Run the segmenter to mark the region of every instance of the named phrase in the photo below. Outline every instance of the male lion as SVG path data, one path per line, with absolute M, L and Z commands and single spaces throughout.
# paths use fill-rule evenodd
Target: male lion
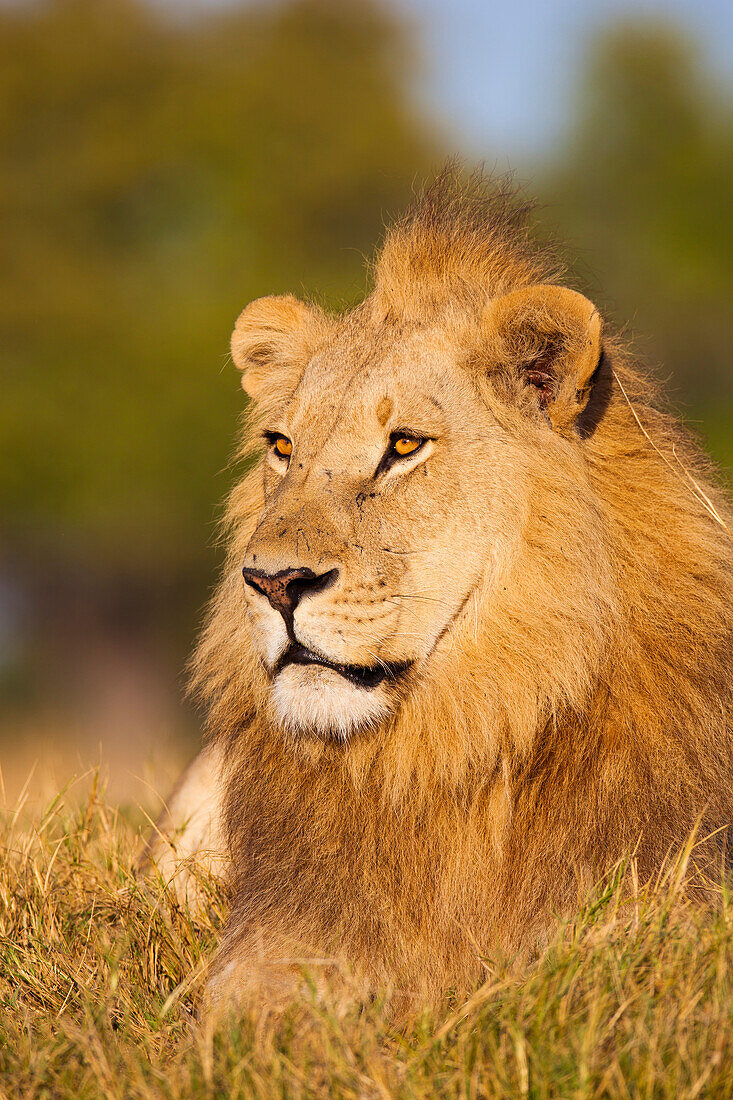
M 245 448 L 258 458 L 230 496 L 228 561 L 195 660 L 195 685 L 209 708 L 209 745 L 174 794 L 165 828 L 178 834 L 178 857 L 212 846 L 232 885 L 232 908 L 209 988 L 215 1000 L 287 997 L 302 961 L 350 970 L 369 990 L 382 985 L 428 999 L 479 980 L 485 953 L 531 948 L 620 857 L 635 850 L 642 876 L 653 873 L 697 825 L 697 867 L 720 870 L 733 811 L 733 553 L 726 505 L 706 478 L 704 461 L 673 421 L 652 407 L 638 371 L 585 297 L 561 285 L 551 255 L 531 243 L 526 213 L 506 187 L 462 186 L 443 176 L 388 233 L 375 267 L 375 289 L 359 306 L 337 318 L 288 296 L 256 300 L 238 317 L 231 351 L 252 404 Z M 159 839 L 157 857 L 175 873 L 175 858 Z

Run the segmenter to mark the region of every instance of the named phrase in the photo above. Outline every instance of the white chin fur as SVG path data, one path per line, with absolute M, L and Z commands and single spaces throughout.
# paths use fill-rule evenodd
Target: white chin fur
M 365 690 L 353 684 L 332 670 L 317 666 L 288 665 L 276 678 L 273 689 L 274 706 L 279 720 L 288 733 L 335 738 L 344 740 L 360 730 L 374 726 L 389 714 L 389 708 L 380 688 Z

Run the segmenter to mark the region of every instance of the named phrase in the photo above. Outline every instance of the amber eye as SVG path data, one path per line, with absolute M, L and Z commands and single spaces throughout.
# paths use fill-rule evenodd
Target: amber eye
M 272 447 L 274 452 L 278 457 L 286 459 L 291 456 L 293 448 L 292 442 L 286 437 L 278 433 L 266 433 L 266 438 Z
M 405 436 L 401 436 L 394 439 L 392 446 L 394 451 L 398 455 L 402 457 L 407 456 L 415 452 L 422 446 L 423 440 L 412 437 Z

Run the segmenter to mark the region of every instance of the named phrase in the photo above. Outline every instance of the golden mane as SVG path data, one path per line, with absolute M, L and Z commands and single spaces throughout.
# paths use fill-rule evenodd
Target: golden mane
M 428 321 L 447 310 L 467 310 L 477 315 L 489 299 L 526 285 L 558 282 L 564 271 L 554 244 L 540 245 L 530 229 L 533 204 L 525 199 L 509 177 L 487 183 L 480 172 L 462 180 L 455 166 L 450 164 L 416 199 L 403 216 L 389 228 L 375 263 L 373 301 L 375 309 L 388 310 L 404 321 Z

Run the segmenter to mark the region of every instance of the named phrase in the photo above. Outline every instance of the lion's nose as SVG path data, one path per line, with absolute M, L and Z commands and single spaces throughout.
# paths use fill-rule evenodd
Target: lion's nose
M 242 573 L 245 583 L 252 588 L 266 596 L 270 603 L 283 617 L 291 625 L 295 608 L 303 596 L 315 594 L 322 591 L 334 583 L 338 576 L 338 569 L 334 568 L 320 575 L 308 568 L 288 569 L 271 574 L 244 566 Z

